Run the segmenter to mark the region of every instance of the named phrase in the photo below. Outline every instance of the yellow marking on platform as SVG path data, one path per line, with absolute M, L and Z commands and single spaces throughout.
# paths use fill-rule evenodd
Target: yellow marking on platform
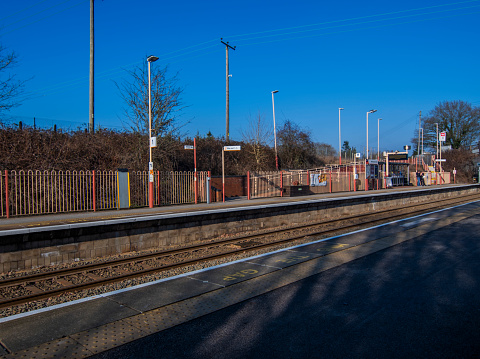
M 275 262 L 281 262 L 289 264 L 299 262 L 312 257 L 313 256 L 308 255 L 304 255 L 300 256 L 299 254 L 299 256 L 289 257 L 284 259 L 280 259 Z
M 341 249 L 346 247 L 350 245 L 346 244 L 343 244 L 339 243 L 338 244 L 330 245 L 317 249 L 317 251 L 328 251 L 336 249 Z
M 228 275 L 223 278 L 224 281 L 230 281 L 245 277 L 248 275 L 258 274 L 258 270 L 250 269 L 245 269 L 247 270 L 242 270 L 231 275 Z

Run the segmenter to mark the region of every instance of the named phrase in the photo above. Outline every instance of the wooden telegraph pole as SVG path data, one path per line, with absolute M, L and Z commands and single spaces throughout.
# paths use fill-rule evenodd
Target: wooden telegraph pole
M 226 49 L 226 140 L 228 143 L 229 139 L 229 76 L 230 78 L 229 69 L 229 61 L 228 52 L 229 48 L 233 50 L 237 49 L 234 45 L 233 48 L 228 42 L 224 42 L 222 37 L 221 39 L 221 43 L 225 45 Z

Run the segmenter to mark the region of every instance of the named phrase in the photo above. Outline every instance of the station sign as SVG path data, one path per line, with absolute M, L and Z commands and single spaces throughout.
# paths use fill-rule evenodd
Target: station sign
M 439 141 L 444 142 L 446 141 L 446 132 L 441 132 L 439 136 Z
M 361 153 L 355 153 L 355 157 L 358 158 L 362 157 L 361 156 Z
M 407 160 L 408 158 L 408 154 L 406 153 L 396 153 L 392 154 L 389 154 L 388 157 L 389 160 Z
M 187 150 L 193 150 L 194 148 L 194 146 L 192 145 L 184 145 L 184 149 Z
M 224 146 L 223 150 L 226 151 L 239 151 L 241 150 L 241 146 Z

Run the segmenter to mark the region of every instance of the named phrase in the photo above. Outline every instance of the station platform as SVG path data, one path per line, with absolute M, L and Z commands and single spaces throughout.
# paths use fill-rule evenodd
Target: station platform
M 419 237 L 431 232 L 438 231 L 474 217 L 480 215 L 480 201 L 391 223 L 274 252 L 126 289 L 28 313 L 0 319 L 0 353 L 5 358 L 83 358 L 103 353 L 114 348 L 121 350 L 121 346 L 188 322 L 273 291 Z M 472 228 L 472 237 L 476 236 L 479 228 Z M 233 205 L 231 201 L 224 206 Z M 478 250 L 476 243 L 474 252 Z
M 76 224 L 92 222 L 98 222 L 132 218 L 188 213 L 215 210 L 224 210 L 230 208 L 252 207 L 276 204 L 301 203 L 325 199 L 342 198 L 349 198 L 367 196 L 372 196 L 395 193 L 397 192 L 426 191 L 443 188 L 463 187 L 459 184 L 450 184 L 448 185 L 442 185 L 422 187 L 409 186 L 405 187 L 397 187 L 390 189 L 385 189 L 365 191 L 345 192 L 340 192 L 294 197 L 280 197 L 258 198 L 249 200 L 245 197 L 228 198 L 225 202 L 200 203 L 196 204 L 173 205 L 150 208 L 146 207 L 116 210 L 110 210 L 90 212 L 55 213 L 44 215 L 26 216 L 22 216 L 0 219 L 0 232 L 17 229 L 28 228 L 32 229 L 40 227 L 56 226 L 67 224 Z

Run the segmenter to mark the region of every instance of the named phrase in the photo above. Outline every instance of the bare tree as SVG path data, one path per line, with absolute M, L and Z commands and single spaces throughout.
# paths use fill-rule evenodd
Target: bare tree
M 441 131 L 446 132 L 446 145 L 451 145 L 453 149 L 456 149 L 476 144 L 480 135 L 480 107 L 474 107 L 469 103 L 462 101 L 445 101 L 438 103 L 435 107 L 422 122 L 424 146 L 431 149 L 436 149 L 436 144 L 437 140 L 436 135 L 437 131 L 436 124 L 438 124 L 439 133 Z M 418 133 L 416 131 L 412 140 L 413 144 L 418 142 Z
M 337 158 L 338 158 L 338 154 L 335 148 L 329 144 L 323 143 L 315 143 L 315 151 L 318 158 L 322 160 L 322 162 L 327 163 L 334 163 Z
M 21 101 L 18 97 L 23 94 L 25 81 L 18 80 L 15 74 L 12 74 L 11 69 L 17 64 L 17 56 L 13 51 L 9 52 L 0 44 L 0 121 L 10 109 L 19 106 Z
M 251 157 L 252 170 L 257 171 L 265 170 L 273 166 L 268 165 L 267 159 L 271 158 L 271 151 L 269 151 L 268 144 L 274 136 L 266 124 L 264 119 L 260 114 L 255 118 L 250 118 L 246 129 L 241 132 L 243 141 L 247 145 L 245 149 Z
M 319 159 L 315 152 L 315 145 L 311 137 L 310 131 L 301 129 L 298 125 L 289 120 L 287 120 L 277 133 L 277 138 L 279 142 L 279 158 L 282 168 L 297 169 L 305 169 L 315 167 L 323 166 L 324 162 Z
M 152 125 L 152 136 L 156 136 L 163 137 L 167 135 L 171 135 L 178 129 L 177 124 L 178 115 L 182 108 L 181 95 L 184 90 L 177 85 L 178 80 L 176 75 L 168 78 L 167 71 L 167 67 L 162 67 L 156 64 L 151 66 Z M 145 65 L 136 67 L 132 70 L 127 70 L 128 78 L 119 83 L 115 83 L 126 106 L 125 110 L 125 115 L 129 122 L 130 129 L 141 134 L 148 134 L 149 129 L 148 98 L 148 68 L 145 60 Z

